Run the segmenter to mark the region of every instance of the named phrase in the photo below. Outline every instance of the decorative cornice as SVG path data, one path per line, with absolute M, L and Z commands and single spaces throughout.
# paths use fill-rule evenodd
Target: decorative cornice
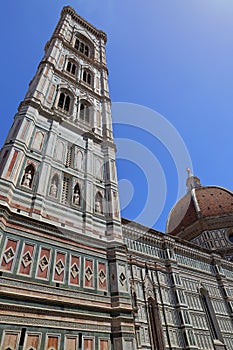
M 61 13 L 61 17 L 67 14 L 70 14 L 73 20 L 74 20 L 81 25 L 81 26 L 89 31 L 97 37 L 103 39 L 106 44 L 107 40 L 107 36 L 106 33 L 101 30 L 98 29 L 91 24 L 82 17 L 76 13 L 74 9 L 70 6 L 64 6 Z
M 13 277 L 4 277 L 0 277 L 0 295 L 6 298 L 10 296 L 14 295 L 14 299 L 19 301 L 24 301 L 26 295 L 28 300 L 28 301 L 33 303 L 36 302 L 39 306 L 46 298 L 47 302 L 47 308 L 54 312 L 61 305 L 66 305 L 67 307 L 72 309 L 79 305 L 79 313 L 87 307 L 89 311 L 96 311 L 105 308 L 105 312 L 109 312 L 111 308 L 110 296 L 102 295 L 96 293 L 92 293 L 85 291 L 76 289 L 60 288 L 55 287 L 50 285 L 46 285 L 41 283 L 23 280 L 17 280 Z M 30 289 L 30 295 L 27 293 Z M 83 301 L 86 300 L 85 306 Z
M 44 240 L 50 241 L 52 237 L 56 237 L 57 241 L 61 244 L 69 244 L 70 248 L 75 249 L 79 248 L 86 250 L 87 246 L 85 245 L 88 244 L 89 250 L 95 252 L 95 254 L 101 254 L 102 251 L 105 254 L 104 248 L 105 249 L 107 245 L 106 241 L 101 240 L 102 247 L 100 249 L 99 243 L 99 239 L 96 237 L 88 237 L 83 234 L 84 241 L 79 235 L 78 237 L 76 231 L 68 228 L 62 228 L 61 232 L 58 227 L 50 223 L 43 222 L 43 223 L 33 218 L 26 217 L 16 213 L 11 212 L 11 210 L 7 207 L 0 205 L 0 227 L 6 232 L 10 232 L 9 230 L 15 228 L 23 233 L 24 236 L 33 234 L 35 234 L 35 229 L 38 234 L 42 235 Z M 34 236 L 38 238 L 42 236 Z
M 65 320 L 65 321 L 60 320 L 46 319 L 46 317 L 41 318 L 29 317 L 19 317 L 17 314 L 16 316 L 10 315 L 1 315 L 1 319 L 0 322 L 4 324 L 23 325 L 23 326 L 27 325 L 30 326 L 34 325 L 37 327 L 44 327 L 52 329 L 72 329 L 77 330 L 77 329 L 85 331 L 94 332 L 102 332 L 106 333 L 106 332 L 110 333 L 110 326 L 106 326 L 106 324 L 103 325 L 97 324 L 92 321 L 92 323 L 90 324 L 83 322 L 78 323 L 76 322 L 69 322 Z
M 110 313 L 109 308 L 105 310 L 102 306 L 98 311 L 95 309 L 89 310 L 88 315 L 86 308 L 81 304 L 74 304 L 73 308 L 68 304 L 65 310 L 61 310 L 53 309 L 49 308 L 50 304 L 47 298 L 47 305 L 41 305 L 38 301 L 38 306 L 27 305 L 23 304 L 21 306 L 19 300 L 17 300 L 17 304 L 10 303 L 10 304 L 1 303 L 0 308 L 2 310 L 8 310 L 10 313 L 19 312 L 24 314 L 24 317 L 29 316 L 29 318 L 32 313 L 38 315 L 45 315 L 55 317 L 62 317 L 66 316 L 76 320 L 86 320 L 87 318 L 91 321 L 98 319 L 98 323 L 109 322 L 110 320 Z M 100 309 L 101 310 L 103 314 L 100 313 Z M 62 303 L 63 307 L 64 307 L 63 301 Z M 57 302 L 56 306 L 59 305 Z M 77 305 L 79 306 L 77 309 Z

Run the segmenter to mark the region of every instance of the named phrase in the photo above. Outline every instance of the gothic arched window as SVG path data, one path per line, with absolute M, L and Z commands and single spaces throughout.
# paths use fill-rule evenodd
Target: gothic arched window
M 63 92 L 60 92 L 58 103 L 58 107 L 64 111 L 67 112 L 69 112 L 71 108 L 71 99 L 70 95 L 66 92 L 62 91 Z
M 90 57 L 90 49 L 89 45 L 85 42 L 85 39 L 83 40 L 79 38 L 77 38 L 75 39 L 74 48 L 84 54 L 85 56 Z
M 91 114 L 92 108 L 92 106 L 86 101 L 82 100 L 80 101 L 79 114 L 79 119 L 88 124 L 92 123 L 91 122 L 92 112 Z
M 93 82 L 92 74 L 88 71 L 90 70 L 84 69 L 82 77 L 83 81 L 87 83 L 88 85 L 92 85 L 92 80 Z
M 72 60 L 68 60 L 66 68 L 66 71 L 72 74 L 73 75 L 75 75 L 77 70 L 77 66 L 76 65 Z
M 35 169 L 33 165 L 31 164 L 29 165 L 25 168 L 24 173 L 21 184 L 26 187 L 31 188 L 32 188 L 32 184 L 35 173 Z

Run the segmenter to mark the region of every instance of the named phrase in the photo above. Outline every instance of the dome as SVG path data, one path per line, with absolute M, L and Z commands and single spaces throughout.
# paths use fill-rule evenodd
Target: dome
M 195 236 L 201 231 L 221 227 L 220 223 L 224 219 L 227 226 L 228 221 L 225 217 L 229 216 L 229 220 L 233 220 L 233 192 L 224 188 L 216 186 L 202 186 L 198 178 L 189 174 L 187 181 L 187 187 L 188 191 L 186 195 L 179 200 L 170 211 L 167 222 L 166 232 L 170 234 L 181 236 L 186 239 L 191 238 L 190 235 Z

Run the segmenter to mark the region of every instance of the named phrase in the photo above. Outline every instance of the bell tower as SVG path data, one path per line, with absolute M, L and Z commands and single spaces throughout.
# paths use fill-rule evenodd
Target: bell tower
M 118 195 L 118 188 L 115 164 L 115 147 L 112 131 L 111 108 L 108 85 L 108 73 L 105 54 L 106 34 L 93 26 L 80 16 L 70 7 L 66 6 L 62 10 L 60 19 L 51 38 L 45 46 L 45 52 L 24 99 L 20 104 L 13 123 L 0 154 L 0 294 L 4 302 L 0 311 L 0 348 L 5 349 L 27 348 L 60 350 L 64 349 L 81 350 L 135 349 L 135 341 L 132 308 L 127 280 L 128 276 L 126 249 L 123 243 Z M 7 314 L 1 311 L 6 306 Z
M 75 13 L 71 6 L 63 7 L 60 20 L 51 38 L 45 46 L 45 53 L 30 84 L 24 100 L 20 104 L 12 126 L 1 152 L 0 165 L 0 204 L 7 205 L 10 210 L 41 221 L 50 223 L 67 232 L 72 229 L 72 235 L 82 234 L 103 239 L 108 241 L 121 239 L 121 232 L 117 181 L 115 165 L 115 146 L 112 133 L 111 108 L 108 85 L 108 72 L 106 64 L 105 46 L 107 38 L 105 33 L 97 29 Z

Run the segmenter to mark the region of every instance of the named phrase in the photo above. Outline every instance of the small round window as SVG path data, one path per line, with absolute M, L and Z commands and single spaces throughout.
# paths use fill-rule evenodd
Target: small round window
M 232 232 L 229 236 L 229 240 L 233 243 L 233 234 Z

